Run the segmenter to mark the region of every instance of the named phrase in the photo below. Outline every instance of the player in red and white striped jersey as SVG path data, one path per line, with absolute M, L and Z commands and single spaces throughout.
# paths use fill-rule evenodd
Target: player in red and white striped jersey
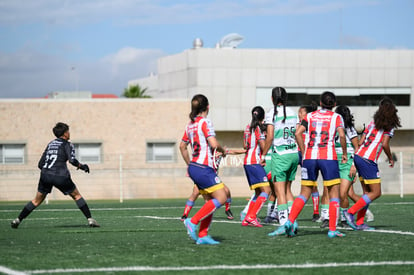
M 358 226 L 355 222 L 354 215 L 359 212 L 358 216 L 364 218 L 366 210 L 371 202 L 381 196 L 381 181 L 377 163 L 378 158 L 383 150 L 388 159 L 390 167 L 394 167 L 394 162 L 389 143 L 394 133 L 394 129 L 401 127 L 400 119 L 397 114 L 398 111 L 391 99 L 385 98 L 381 100 L 378 109 L 374 115 L 374 119 L 369 123 L 362 136 L 359 143 L 359 148 L 354 157 L 354 163 L 359 174 L 361 183 L 364 183 L 366 189 L 364 195 L 350 208 L 343 213 L 347 222 L 353 229 L 360 230 L 374 230 L 364 224 Z
M 191 218 L 187 218 L 184 222 L 190 237 L 198 244 L 218 244 L 219 242 L 214 240 L 207 234 L 213 217 L 213 213 L 227 201 L 227 194 L 225 190 L 225 186 L 217 175 L 216 171 L 213 167 L 213 152 L 215 148 L 225 156 L 225 149 L 220 145 L 216 139 L 214 129 L 211 122 L 207 117 L 209 110 L 209 103 L 207 98 L 201 94 L 197 94 L 192 99 L 191 104 L 190 121 L 186 128 L 180 144 L 180 151 L 183 158 L 188 167 L 188 173 L 190 177 L 197 186 L 206 201 L 202 208 Z M 192 148 L 192 157 L 190 158 L 188 147 L 189 143 Z M 197 226 L 200 222 L 200 228 L 197 234 Z
M 244 149 L 247 149 L 244 160 L 244 169 L 251 190 L 255 190 L 255 197 L 250 201 L 246 216 L 245 217 L 242 222 L 242 226 L 248 226 L 263 227 L 257 220 L 257 216 L 268 197 L 271 190 L 267 177 L 266 172 L 260 163 L 261 161 L 262 150 L 265 144 L 265 136 L 261 128 L 265 116 L 265 112 L 263 108 L 259 106 L 257 106 L 252 109 L 252 119 L 250 124 L 246 128 L 244 132 Z

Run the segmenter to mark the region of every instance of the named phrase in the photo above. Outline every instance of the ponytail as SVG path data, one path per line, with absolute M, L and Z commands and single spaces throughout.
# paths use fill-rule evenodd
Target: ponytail
M 282 87 L 274 87 L 272 90 L 272 99 L 274 107 L 274 112 L 273 123 L 275 120 L 276 115 L 277 117 L 277 106 L 280 104 L 284 105 L 283 106 L 283 113 L 284 117 L 282 121 L 282 123 L 284 123 L 286 119 L 286 112 L 287 98 L 287 94 L 286 90 Z

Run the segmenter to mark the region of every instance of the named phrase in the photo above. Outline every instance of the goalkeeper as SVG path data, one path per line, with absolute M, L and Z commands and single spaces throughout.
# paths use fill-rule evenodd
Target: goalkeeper
M 99 224 L 92 218 L 89 207 L 72 180 L 66 164 L 68 160 L 71 164 L 89 174 L 89 168 L 87 164 L 81 164 L 75 157 L 74 145 L 69 142 L 70 136 L 69 127 L 66 123 L 58 122 L 53 129 L 53 133 L 57 137 L 48 144 L 38 163 L 38 168 L 41 169 L 37 192 L 35 197 L 32 201 L 28 202 L 20 213 L 18 217 L 11 222 L 11 228 L 18 228 L 19 224 L 37 207 L 44 201 L 48 193 L 50 193 L 53 187 L 58 188 L 63 194 L 71 196 L 75 201 L 78 207 L 87 219 L 89 227 L 99 227 Z

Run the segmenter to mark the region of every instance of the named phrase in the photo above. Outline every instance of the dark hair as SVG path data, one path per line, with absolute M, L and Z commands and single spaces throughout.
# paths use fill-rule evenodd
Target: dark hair
M 194 95 L 191 101 L 191 111 L 189 115 L 189 119 L 190 118 L 193 123 L 195 119 L 200 113 L 201 113 L 207 110 L 208 105 L 209 107 L 209 102 L 206 96 L 205 96 L 201 94 L 196 94 L 198 95 Z
M 326 91 L 321 94 L 320 100 L 322 108 L 324 108 L 330 110 L 335 106 L 336 102 L 336 97 L 333 92 L 328 91 Z
M 310 105 L 304 105 L 300 106 L 299 110 L 300 109 L 305 109 L 306 111 L 306 113 L 310 113 L 314 111 L 316 111 L 318 106 L 317 105 L 313 100 Z
M 282 104 L 283 106 L 284 117 L 282 121 L 284 123 L 286 119 L 286 110 L 287 100 L 288 96 L 286 90 L 282 87 L 274 87 L 272 90 L 272 99 L 274 107 L 274 112 L 273 123 L 275 119 L 275 117 L 277 114 L 277 108 L 278 104 Z
M 54 126 L 53 131 L 54 135 L 58 138 L 62 137 L 63 136 L 65 132 L 69 130 L 69 126 L 67 124 L 60 122 L 59 122 Z
M 346 128 L 353 128 L 354 126 L 354 118 L 350 110 L 347 106 L 343 105 L 340 105 L 336 107 L 335 112 L 341 115 L 344 121 L 345 127 Z
M 260 128 L 261 124 L 261 120 L 262 122 L 265 116 L 265 112 L 264 110 L 261 106 L 257 106 L 253 108 L 251 112 L 252 116 L 251 122 L 250 125 L 250 131 L 251 133 L 259 126 Z
M 374 117 L 374 121 L 376 129 L 380 130 L 389 131 L 394 128 L 402 127 L 401 126 L 400 119 L 397 114 L 398 111 L 396 107 L 390 98 L 386 97 L 380 101 L 378 110 L 375 112 Z

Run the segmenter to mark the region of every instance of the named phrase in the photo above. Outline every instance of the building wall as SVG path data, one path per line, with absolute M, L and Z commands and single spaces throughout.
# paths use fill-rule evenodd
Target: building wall
M 410 106 L 399 106 L 399 114 L 402 119 L 404 130 L 414 130 L 414 124 L 414 102 L 412 88 L 414 84 L 414 50 L 287 50 L 265 49 L 232 49 L 200 48 L 187 50 L 181 53 L 159 59 L 157 89 L 151 89 L 153 97 L 174 98 L 189 98 L 196 93 L 203 93 L 209 98 L 211 105 L 215 112 L 210 115 L 218 131 L 236 131 L 244 127 L 245 123 L 250 120 L 250 109 L 256 105 L 265 105 L 257 98 L 257 89 L 269 89 L 269 104 L 271 104 L 270 91 L 273 86 L 284 86 L 288 92 L 299 87 L 320 89 L 320 94 L 325 90 L 331 90 L 335 92 L 335 88 L 411 88 Z M 369 122 L 377 107 L 356 107 L 350 106 L 355 115 L 357 126 Z M 132 82 L 146 84 L 150 83 L 139 79 Z

